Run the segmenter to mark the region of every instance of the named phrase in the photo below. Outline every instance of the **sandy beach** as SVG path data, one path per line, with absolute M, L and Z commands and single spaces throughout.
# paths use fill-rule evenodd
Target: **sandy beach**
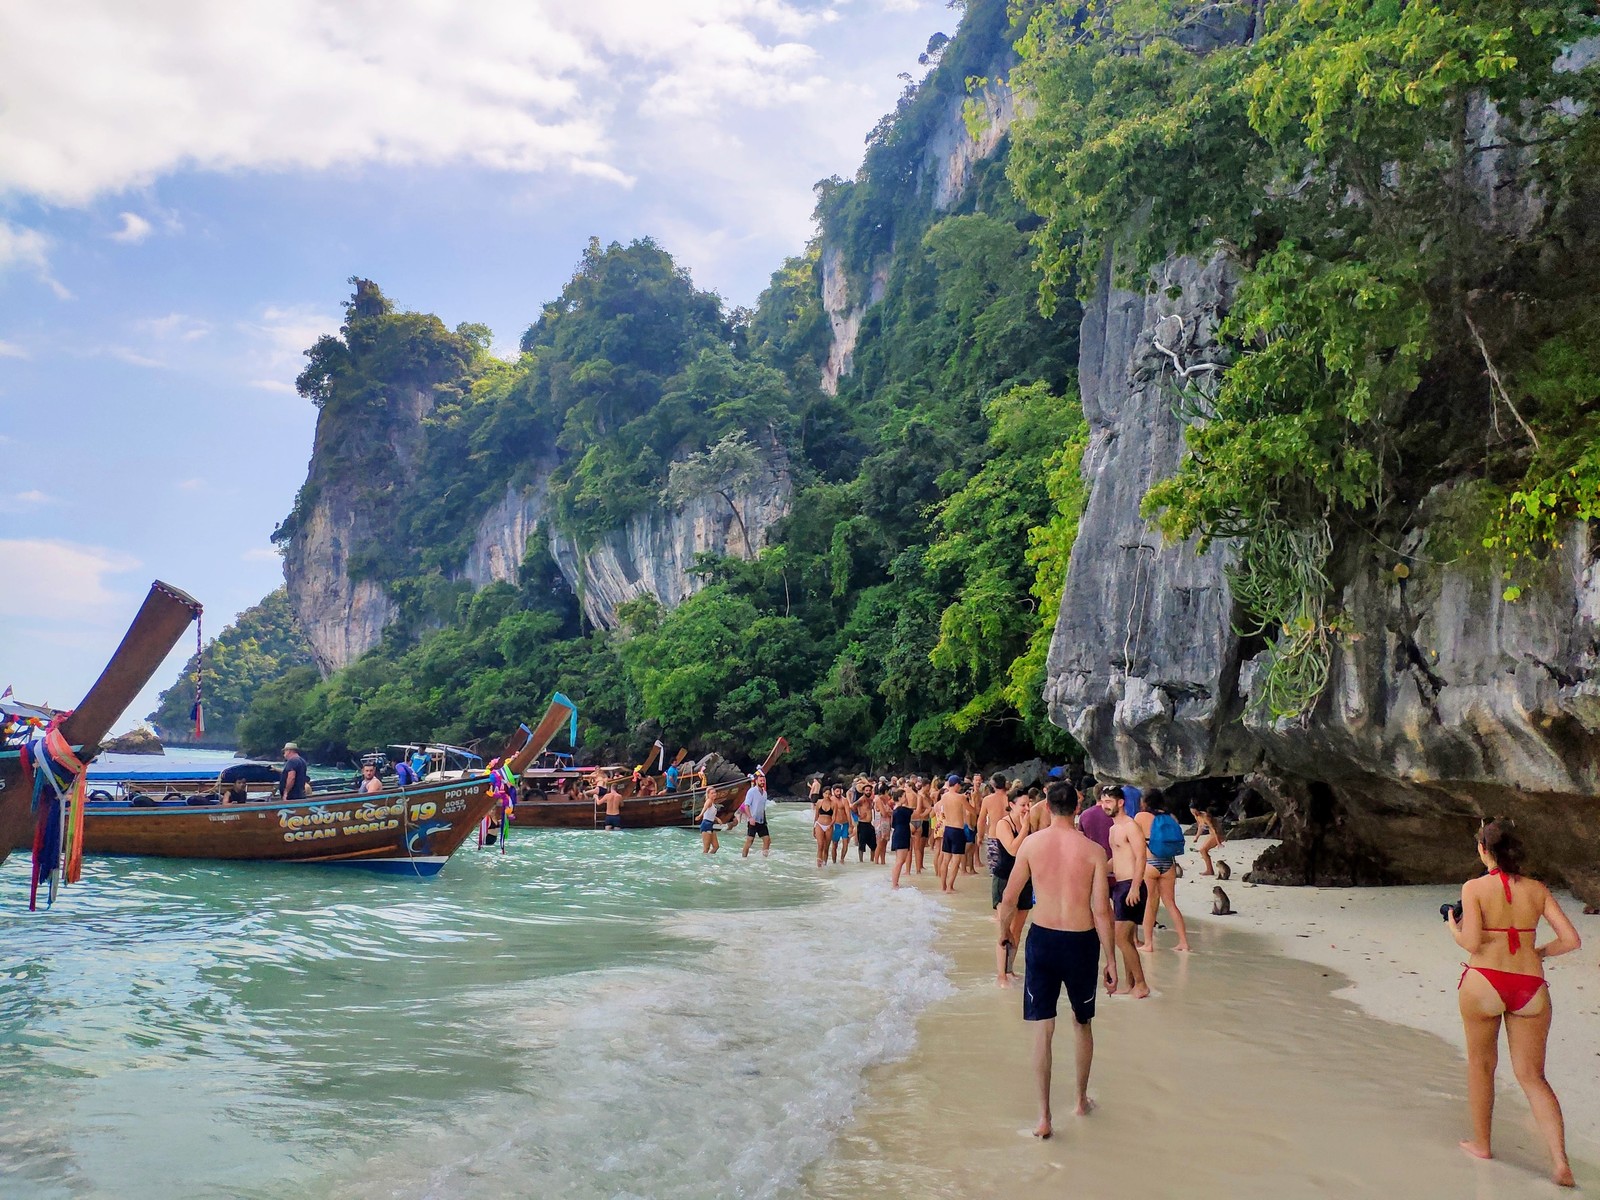
M 1453 997 L 1460 952 L 1438 928 L 1437 906 L 1450 889 L 1397 888 L 1356 891 L 1227 886 L 1240 916 L 1210 918 L 1210 886 L 1191 860 L 1179 897 L 1191 917 L 1192 956 L 1173 953 L 1171 931 L 1158 932 L 1159 952 L 1145 960 L 1155 994 L 1147 1001 L 1101 998 L 1096 1022 L 1097 1056 L 1091 1091 L 1101 1108 L 1088 1118 L 1071 1117 L 1071 1034 L 1063 1025 L 1056 1039 L 1056 1137 L 1044 1144 L 1029 1135 L 1036 1118 L 1029 1055 L 1032 1037 L 1020 1018 L 1020 993 L 995 988 L 987 878 L 964 877 L 937 944 L 952 961 L 953 996 L 932 1006 L 918 1023 L 917 1048 L 907 1061 L 871 1071 L 866 1095 L 829 1158 L 811 1169 L 805 1191 L 819 1197 L 1033 1195 L 1108 1196 L 1134 1187 L 1149 1194 L 1248 1198 L 1393 1196 L 1497 1198 L 1568 1194 L 1546 1181 L 1546 1157 L 1504 1060 L 1494 1163 L 1469 1162 L 1456 1147 L 1465 1130 L 1465 1078 Z M 1592 947 L 1551 966 L 1558 1008 L 1549 1074 L 1567 1109 L 1570 1154 L 1580 1186 L 1600 1184 L 1595 1071 L 1600 983 Z M 1269 842 L 1230 846 L 1224 856 L 1237 870 Z M 938 890 L 927 875 L 915 885 Z

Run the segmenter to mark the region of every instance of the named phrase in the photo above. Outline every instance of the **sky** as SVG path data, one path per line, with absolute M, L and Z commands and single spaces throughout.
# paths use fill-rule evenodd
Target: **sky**
M 959 15 L 939 0 L 247 0 L 9 0 L 0 7 L 0 503 L 0 682 L 22 699 L 71 708 L 98 675 L 154 578 L 167 580 L 203 601 L 206 638 L 282 581 L 281 561 L 268 539 L 305 476 L 316 413 L 293 389 L 305 347 L 337 326 L 352 274 L 374 279 L 400 307 L 489 324 L 505 353 L 571 274 L 590 235 L 607 242 L 651 235 L 729 304 L 752 304 L 774 269 L 808 240 L 815 181 L 856 171 L 867 132 L 892 105 L 933 32 L 954 33 Z M 138 724 L 195 646 L 181 643 L 117 728 Z

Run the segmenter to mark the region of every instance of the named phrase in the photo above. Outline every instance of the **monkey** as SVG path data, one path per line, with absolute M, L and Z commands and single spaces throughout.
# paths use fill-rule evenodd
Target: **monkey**
M 1583 910 L 1584 915 L 1600 915 L 1600 906 L 1586 905 Z
M 1221 886 L 1213 886 L 1214 902 L 1212 916 L 1237 915 L 1232 908 L 1228 895 Z
M 1175 878 L 1181 880 L 1184 876 L 1184 870 L 1180 861 L 1174 863 L 1176 873 Z
M 1219 879 L 1225 881 L 1230 879 L 1231 875 L 1231 869 L 1226 862 L 1219 860 L 1216 864 L 1216 874 Z

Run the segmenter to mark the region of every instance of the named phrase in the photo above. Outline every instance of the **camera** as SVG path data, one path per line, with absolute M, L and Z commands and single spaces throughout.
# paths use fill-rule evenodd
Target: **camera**
M 1441 904 L 1439 910 L 1440 915 L 1442 920 L 1448 920 L 1453 913 L 1458 924 L 1463 918 L 1463 908 L 1461 902 L 1457 902 L 1453 904 L 1449 903 Z

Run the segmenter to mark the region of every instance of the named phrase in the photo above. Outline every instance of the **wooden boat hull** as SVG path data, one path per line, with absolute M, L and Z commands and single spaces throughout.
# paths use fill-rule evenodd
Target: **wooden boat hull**
M 85 810 L 84 851 L 86 855 L 121 855 L 310 864 L 342 864 L 404 874 L 435 875 L 496 805 L 487 776 L 389 790 L 372 795 L 340 792 L 287 803 L 137 807 L 124 804 L 89 804 Z
M 518 799 L 512 825 L 521 828 L 551 828 L 594 829 L 603 824 L 593 801 L 573 798 L 556 791 Z M 622 821 L 624 829 L 672 827 L 691 824 L 704 803 L 704 791 L 695 791 L 625 799 L 622 806 Z

